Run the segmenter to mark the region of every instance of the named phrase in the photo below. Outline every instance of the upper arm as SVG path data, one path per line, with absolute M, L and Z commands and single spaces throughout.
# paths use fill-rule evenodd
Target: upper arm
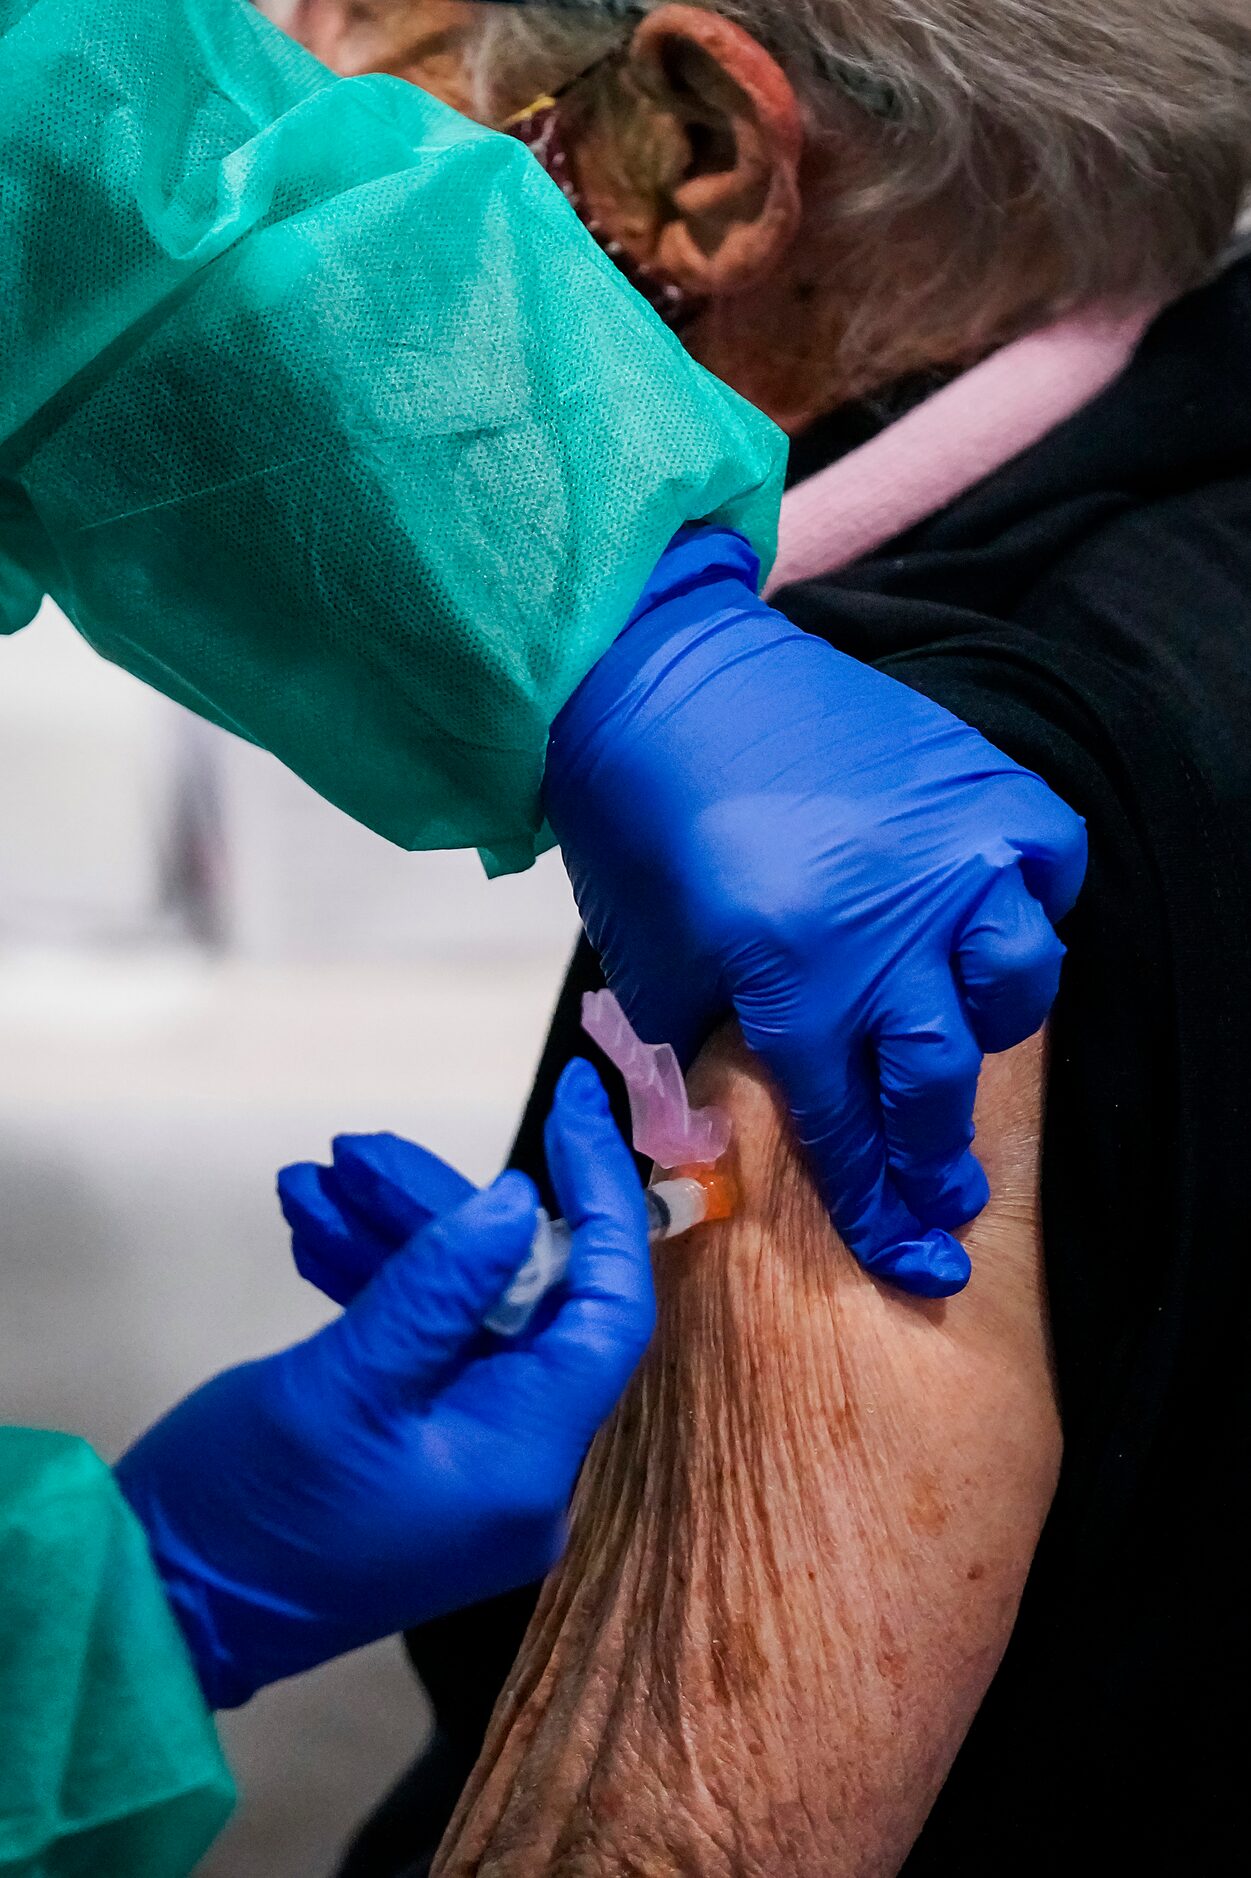
M 979 1143 L 995 1197 L 968 1237 L 975 1275 L 967 1294 L 944 1305 L 918 1304 L 866 1277 L 833 1236 L 757 1068 L 736 1046 L 714 1045 L 700 1072 L 699 1098 L 726 1101 L 734 1113 L 744 1204 L 737 1220 L 661 1252 L 658 1340 L 631 1393 L 593 1451 L 576 1500 L 570 1553 L 550 1583 L 441 1862 L 439 1872 L 700 1875 L 704 1878 L 823 1878 L 896 1872 L 921 1825 L 1003 1652 L 1059 1467 L 1060 1433 L 1050 1366 L 1037 1211 L 1042 1052 L 1038 1042 L 987 1065 L 979 1109 Z

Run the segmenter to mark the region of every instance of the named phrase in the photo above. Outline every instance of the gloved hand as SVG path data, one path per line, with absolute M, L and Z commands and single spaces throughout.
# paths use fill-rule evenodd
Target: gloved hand
M 429 1150 L 384 1131 L 370 1135 L 341 1135 L 332 1142 L 332 1164 L 298 1163 L 279 1170 L 277 1184 L 281 1208 L 290 1230 L 293 1259 L 301 1275 L 329 1298 L 344 1305 L 352 1301 L 387 1260 L 428 1223 L 462 1203 L 477 1190 L 468 1180 Z
M 669 1041 L 688 1060 L 719 1015 L 730 1009 L 783 1088 L 830 1213 L 849 1246 L 867 1269 L 925 1296 L 951 1295 L 968 1281 L 968 1257 L 946 1230 L 976 1215 L 989 1191 L 970 1149 L 981 1052 L 1010 1048 L 1043 1024 L 1057 989 L 1063 948 L 1052 927 L 1078 895 L 1085 867 L 1085 826 L 1042 784 L 933 702 L 797 629 L 756 597 L 756 558 L 739 536 L 707 528 L 681 536 L 661 562 L 631 622 L 555 720 L 549 747 L 544 798 L 590 938 L 629 1017 L 646 1041 Z
M 211 1705 L 231 1707 L 262 1686 L 417 1622 L 542 1576 L 559 1555 L 568 1501 L 586 1446 L 616 1401 L 650 1337 L 654 1311 L 644 1203 L 637 1175 L 591 1067 L 575 1062 L 563 1077 L 546 1133 L 549 1164 L 565 1216 L 575 1229 L 568 1279 L 523 1337 L 504 1344 L 479 1327 L 526 1258 L 536 1221 L 537 1196 L 525 1177 L 509 1173 L 411 1236 L 337 1320 L 300 1345 L 221 1375 L 187 1398 L 136 1444 L 117 1466 L 117 1479 L 143 1524 Z
M 428 1149 L 386 1132 L 369 1135 L 341 1135 L 333 1141 L 331 1166 L 300 1162 L 281 1169 L 276 1180 L 280 1205 L 290 1229 L 293 1259 L 300 1274 L 335 1303 L 349 1304 L 390 1256 L 422 1228 L 463 1203 L 477 1191 L 471 1182 Z

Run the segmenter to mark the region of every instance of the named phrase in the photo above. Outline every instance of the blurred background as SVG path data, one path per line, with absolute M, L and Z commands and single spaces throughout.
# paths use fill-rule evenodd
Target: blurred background
M 210 1372 L 306 1334 L 326 1312 L 292 1269 L 272 1181 L 284 1161 L 322 1157 L 333 1132 L 390 1128 L 426 1143 L 479 1181 L 496 1172 L 507 1149 L 577 926 L 568 886 L 554 854 L 529 874 L 488 885 L 473 855 L 407 856 L 357 828 L 255 749 L 204 725 L 94 656 L 51 605 L 0 652 L 0 1418 L 84 1433 L 110 1460 L 154 1417 Z M 394 1643 L 265 1694 L 222 1726 L 243 1794 L 234 1825 L 200 1869 L 209 1878 L 316 1878 L 332 1872 L 345 1835 L 422 1742 L 427 1710 Z

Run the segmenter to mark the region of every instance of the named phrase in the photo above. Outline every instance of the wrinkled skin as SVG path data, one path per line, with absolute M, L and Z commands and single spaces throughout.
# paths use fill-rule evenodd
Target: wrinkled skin
M 694 1093 L 732 1109 L 744 1202 L 739 1218 L 660 1253 L 660 1332 L 644 1369 L 590 1455 L 574 1506 L 572 1546 L 548 1586 L 435 1869 L 439 1878 L 605 1878 L 626 1873 L 655 1878 L 867 1878 L 899 1870 L 1002 1655 L 1058 1472 L 1061 1440 L 1049 1359 L 1037 1218 L 1037 1170 L 1043 1051 L 1037 1041 L 986 1066 L 978 1136 L 995 1198 L 968 1236 L 976 1275 L 967 1294 L 943 1306 L 912 1302 L 868 1279 L 832 1235 L 756 1064 L 723 1038 L 705 1055 Z

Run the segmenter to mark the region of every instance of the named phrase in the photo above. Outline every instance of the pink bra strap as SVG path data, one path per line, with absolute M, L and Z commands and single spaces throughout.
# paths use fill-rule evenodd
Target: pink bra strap
M 1123 372 L 1159 307 L 1123 316 L 1088 312 L 1074 316 L 1002 348 L 834 465 L 790 491 L 783 503 L 779 554 L 766 591 L 841 570 L 940 510 L 1046 436 L 1100 394 Z

